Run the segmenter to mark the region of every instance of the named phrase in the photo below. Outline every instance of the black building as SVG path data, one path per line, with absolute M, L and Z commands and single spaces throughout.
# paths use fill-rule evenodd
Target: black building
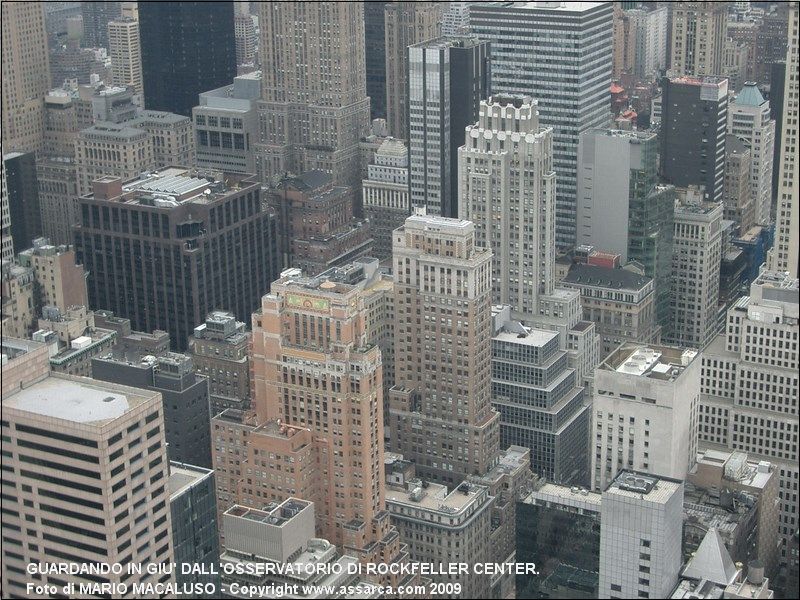
M 167 353 L 159 357 L 143 356 L 131 361 L 132 356 L 118 357 L 111 355 L 92 359 L 92 375 L 94 379 L 160 392 L 162 396 L 166 437 L 169 459 L 212 469 L 208 382 L 206 378 L 196 374 L 190 356 L 173 353 Z
M 83 21 L 84 37 L 83 35 L 82 46 L 95 48 L 99 47 L 108 48 L 108 22 L 121 17 L 121 2 L 117 1 L 85 1 L 81 3 L 81 14 Z M 140 6 L 141 11 L 141 5 L 148 4 L 144 1 Z
M 3 156 L 3 168 L 5 172 L 14 255 L 33 246 L 32 240 L 42 236 L 42 226 L 36 169 L 35 154 L 13 152 Z
M 775 132 L 773 163 L 772 190 L 772 209 L 773 217 L 776 210 L 777 203 L 780 172 L 780 154 L 782 147 L 782 133 L 783 111 L 785 88 L 786 62 L 777 62 L 771 65 L 770 80 L 768 99 L 770 103 L 770 118 L 776 121 Z
M 275 219 L 261 204 L 259 183 L 251 175 L 225 174 L 225 181 L 214 181 L 182 168 L 169 168 L 124 184 L 119 178 L 108 177 L 94 183 L 94 192 L 80 199 L 80 223 L 74 227 L 76 254 L 88 273 L 89 302 L 92 308 L 112 310 L 118 317 L 130 318 L 132 329 L 149 332 L 158 329 L 169 333 L 173 350 L 184 351 L 196 326 L 204 322 L 207 314 L 216 309 L 231 311 L 239 321 L 249 322 L 252 312 L 260 307 L 260 300 L 278 275 Z
M 669 183 L 679 188 L 691 186 L 705 186 L 705 200 L 719 202 L 723 200 L 723 193 L 728 104 L 728 79 L 711 77 L 700 78 L 682 77 L 678 78 L 662 78 L 662 117 L 660 135 L 661 176 Z
M 367 94 L 370 98 L 371 119 L 386 118 L 386 68 L 385 45 L 385 6 L 388 2 L 378 1 L 364 1 L 365 32 L 365 54 Z
M 197 105 L 199 93 L 230 84 L 236 74 L 236 54 L 234 28 L 234 2 L 143 2 L 138 5 L 145 108 L 191 116 L 192 108 Z
M 601 519 L 599 494 L 577 489 L 545 484 L 517 504 L 516 519 L 516 561 L 520 563 L 536 563 L 538 575 L 517 575 L 516 580 L 516 598 L 557 598 L 584 599 L 598 598 L 600 554 L 600 533 Z

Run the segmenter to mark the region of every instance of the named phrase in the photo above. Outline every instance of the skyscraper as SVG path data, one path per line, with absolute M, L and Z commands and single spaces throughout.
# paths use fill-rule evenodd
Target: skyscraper
M 796 126 L 800 109 L 800 85 L 798 81 L 798 33 L 800 29 L 797 4 L 792 4 L 788 31 L 789 39 L 785 72 L 784 95 L 784 106 L 781 127 L 782 131 L 778 196 L 776 219 L 777 224 L 775 246 L 772 252 L 770 268 L 774 270 L 787 271 L 795 278 L 800 274 L 798 261 L 800 241 L 800 178 L 798 172 L 797 143 L 798 139 Z
M 365 299 L 372 287 L 381 283 L 376 260 L 346 269 L 333 269 L 318 277 L 303 277 L 298 269 L 286 270 L 262 299 L 261 310 L 253 314 L 252 373 L 254 410 L 260 424 L 279 419 L 278 423 L 309 430 L 313 437 L 311 462 L 297 467 L 315 470 L 315 508 L 318 532 L 363 561 L 395 562 L 401 550 L 385 510 L 383 416 L 382 353 L 370 329 Z M 268 484 L 269 493 L 289 495 L 282 482 Z
M 492 250 L 491 286 L 493 304 L 509 304 L 516 318 L 538 314 L 538 296 L 552 293 L 554 285 L 555 236 L 556 232 L 556 176 L 553 163 L 553 129 L 540 122 L 539 106 L 530 97 L 496 95 L 481 103 L 479 121 L 467 127 L 466 142 L 459 150 L 459 216 L 475 223 L 476 244 Z
M 782 555 L 787 558 L 787 544 L 798 529 L 798 440 L 797 399 L 800 388 L 798 381 L 798 316 L 798 280 L 784 272 L 773 272 L 763 269 L 750 288 L 750 295 L 743 297 L 728 310 L 724 333 L 718 335 L 703 353 L 701 383 L 700 434 L 701 444 L 747 452 L 754 458 L 775 463 L 780 475 L 780 535 L 783 542 Z
M 367 94 L 370 98 L 370 113 L 372 119 L 386 118 L 386 63 L 385 40 L 385 6 L 390 2 L 365 0 L 364 6 L 366 80 Z
M 369 102 L 366 92 L 364 48 L 364 15 L 362 2 L 308 4 L 290 1 L 290 3 L 259 3 L 260 63 L 269 67 L 262 71 L 262 102 L 258 105 L 261 128 L 260 144 L 256 145 L 258 178 L 266 184 L 273 176 L 289 173 L 297 175 L 312 170 L 322 170 L 331 174 L 336 185 L 349 185 L 354 195 L 360 186 L 360 163 L 359 140 L 369 127 Z
M 439 2 L 419 1 L 388 2 L 385 9 L 386 107 L 389 131 L 392 136 L 403 139 L 409 139 L 408 120 L 408 79 L 409 69 L 407 48 L 415 44 L 438 37 L 441 33 L 441 23 L 445 4 Z
M 2 187 L 0 191 L 0 238 L 2 241 L 2 252 L 0 255 L 0 259 L 4 261 L 13 259 L 14 254 L 13 243 L 13 238 L 11 232 L 11 228 L 10 205 L 8 195 L 6 180 L 6 171 L 3 164 L 1 176 L 1 180 Z
M 192 107 L 196 105 L 199 93 L 229 84 L 236 74 L 236 63 L 233 2 L 142 2 L 139 6 L 139 25 L 145 108 L 191 116 Z
M 579 139 L 578 170 L 577 243 L 591 245 L 603 251 L 619 254 L 623 263 L 634 260 L 642 264 L 646 275 L 655 279 L 656 320 L 663 329 L 669 323 L 669 305 L 671 282 L 674 188 L 658 185 L 657 163 L 658 139 L 656 133 L 598 129 L 593 129 L 581 134 Z
M 604 126 L 610 118 L 608 91 L 612 75 L 612 4 L 601 2 L 522 2 L 490 3 L 486 2 L 469 6 L 470 32 L 491 43 L 492 55 L 491 70 L 492 94 L 524 94 L 538 100 L 541 125 L 553 128 L 553 169 L 558 175 L 556 210 L 556 242 L 559 247 L 572 247 L 575 243 L 576 178 L 578 135 L 589 128 Z
M 728 133 L 738 137 L 750 151 L 751 156 L 750 173 L 751 200 L 753 207 L 755 224 L 770 224 L 772 197 L 771 193 L 776 123 L 770 117 L 770 102 L 764 99 L 755 83 L 747 81 L 728 107 Z
M 705 187 L 705 199 L 719 203 L 722 199 L 724 178 L 725 146 L 728 115 L 728 79 L 712 77 L 688 77 L 670 78 L 662 79 L 662 110 L 660 136 L 660 173 L 665 180 L 676 187 L 701 186 Z
M 210 311 L 217 308 L 233 312 L 239 320 L 247 319 L 277 272 L 276 222 L 260 203 L 260 187 L 253 177 L 226 174 L 225 181 L 212 181 L 186 169 L 170 168 L 126 182 L 110 177 L 94 182 L 94 192 L 80 198 L 81 222 L 75 229 L 76 252 L 88 271 L 90 306 L 111 310 L 119 316 L 130 318 L 133 328 L 140 331 L 164 330 L 169 333 L 174 350 L 186 349 L 189 337 Z
M 390 392 L 390 448 L 415 463 L 418 474 L 442 484 L 455 485 L 471 475 L 484 475 L 497 461 L 499 449 L 499 415 L 491 407 L 491 250 L 478 245 L 475 225 L 469 221 L 417 214 L 410 216 L 394 234 L 393 259 L 395 282 L 395 384 Z
M 694 1 L 682 2 L 674 2 L 672 7 L 671 50 L 670 72 L 675 76 L 721 76 L 723 47 L 726 37 L 727 9 L 728 2 Z
M 408 48 L 409 87 L 408 94 L 409 155 L 410 159 L 409 176 L 411 206 L 426 208 L 427 214 L 457 217 L 459 212 L 458 179 L 458 148 L 464 144 L 465 129 L 477 121 L 481 101 L 489 96 L 489 44 L 474 37 L 443 37 L 421 42 Z
M 3 5 L 2 22 L 2 147 L 2 152 L 30 152 L 40 150 L 42 145 L 44 116 L 44 99 L 50 86 L 48 50 L 42 2 L 11 2 Z
M 116 19 L 108 22 L 108 52 L 112 65 L 112 78 L 114 85 L 128 87 L 132 87 L 136 93 L 144 97 L 144 91 L 142 69 L 142 60 L 138 20 L 129 19 Z
M 81 15 L 83 22 L 83 42 L 84 46 L 92 48 L 108 48 L 109 39 L 108 32 L 108 23 L 111 21 L 120 17 L 123 2 L 115 1 L 104 1 L 100 2 L 90 1 L 83 1 L 81 4 Z

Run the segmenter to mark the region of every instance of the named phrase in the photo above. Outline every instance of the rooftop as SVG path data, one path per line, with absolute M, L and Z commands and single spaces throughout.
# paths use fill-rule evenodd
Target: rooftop
M 521 1 L 519 2 L 508 2 L 480 3 L 478 8 L 510 8 L 528 10 L 539 10 L 569 13 L 580 13 L 595 9 L 608 3 L 602 2 L 586 2 L 578 1 L 574 2 L 542 1 Z
M 487 489 L 482 486 L 464 482 L 449 492 L 447 486 L 435 483 L 424 482 L 418 479 L 408 482 L 406 489 L 401 489 L 391 486 L 386 489 L 386 504 L 406 505 L 448 515 L 455 515 L 464 511 L 481 496 L 485 494 Z
M 2 399 L 3 408 L 18 410 L 68 422 L 100 425 L 123 416 L 132 408 L 156 397 L 157 393 L 110 383 L 96 381 L 91 379 L 52 374 L 50 376 Z
M 621 471 L 603 494 L 607 495 L 641 499 L 646 499 L 650 502 L 665 504 L 684 485 L 681 481 L 662 478 L 643 473 L 631 471 Z
M 666 346 L 655 346 L 649 347 L 633 342 L 629 342 L 622 345 L 604 360 L 598 368 L 605 371 L 615 371 L 621 374 L 671 381 L 676 378 L 696 359 L 699 354 L 697 350 Z
M 590 286 L 621 290 L 639 291 L 651 282 L 651 278 L 623 268 L 611 268 L 600 266 L 577 263 L 572 266 L 562 282 L 569 284 L 578 284 L 582 286 Z
M 260 523 L 264 523 L 278 527 L 281 527 L 304 509 L 310 506 L 313 506 L 311 502 L 295 498 L 289 498 L 280 503 L 271 503 L 263 510 L 248 507 L 239 505 L 235 505 L 228 509 L 224 514 Z
M 512 331 L 506 330 L 504 324 L 504 328 L 493 336 L 494 340 L 532 346 L 541 347 L 554 339 L 558 339 L 559 333 L 555 331 L 524 327 L 525 332 Z
M 745 82 L 743 88 L 735 97 L 734 104 L 745 106 L 760 106 L 767 102 L 764 98 L 755 82 Z
M 192 487 L 202 480 L 213 475 L 214 471 L 197 466 L 185 464 L 175 461 L 170 461 L 169 489 L 171 500 Z
M 568 504 L 575 503 L 581 505 L 588 505 L 599 511 L 601 504 L 601 494 L 596 492 L 590 491 L 584 488 L 563 486 L 551 483 L 544 483 L 528 496 L 525 501 L 527 503 L 534 503 L 534 501 L 553 501 Z

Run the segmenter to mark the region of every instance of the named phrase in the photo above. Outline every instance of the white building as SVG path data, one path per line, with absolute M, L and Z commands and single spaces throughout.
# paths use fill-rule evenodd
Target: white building
M 558 175 L 556 226 L 556 242 L 561 247 L 573 246 L 575 242 L 576 171 L 578 135 L 589 128 L 604 126 L 611 119 L 608 91 L 612 76 L 612 3 L 608 2 L 483 2 L 469 6 L 470 32 L 491 42 L 492 56 L 492 91 L 496 94 L 522 94 L 531 96 L 538 100 L 542 126 L 553 128 L 553 168 Z
M 777 201 L 775 246 L 770 257 L 770 269 L 789 272 L 794 277 L 799 276 L 798 257 L 800 250 L 800 196 L 798 165 L 798 115 L 800 111 L 800 65 L 798 65 L 798 37 L 800 30 L 799 8 L 797 3 L 790 3 L 790 16 L 788 30 L 789 39 L 787 52 L 782 132 L 782 146 L 780 154 L 778 199 Z
M 219 169 L 225 172 L 255 173 L 256 167 L 254 146 L 258 138 L 259 127 L 256 103 L 260 97 L 261 72 L 257 71 L 236 77 L 231 85 L 204 92 L 199 95 L 199 105 L 192 109 L 195 131 L 196 163 L 199 168 Z
M 623 345 L 609 356 L 595 371 L 592 428 L 594 443 L 591 472 L 593 489 L 603 491 L 621 469 L 633 469 L 661 477 L 683 479 L 696 460 L 699 398 L 700 390 L 700 362 L 697 351 L 664 346 L 646 347 L 640 344 L 630 343 Z
M 665 5 L 651 10 L 633 9 L 625 11 L 625 16 L 628 20 L 634 37 L 634 72 L 637 77 L 654 80 L 660 70 L 666 68 L 667 62 L 668 28 L 668 9 Z
M 686 199 L 676 203 L 674 215 L 674 229 L 672 271 L 671 307 L 672 323 L 663 334 L 664 341 L 670 344 L 702 349 L 716 336 L 719 319 L 719 289 L 722 242 L 723 204 Z
M 362 181 L 362 199 L 364 216 L 369 219 L 371 235 L 374 241 L 373 255 L 381 261 L 391 260 L 392 252 L 392 231 L 398 227 L 402 226 L 411 211 L 409 197 L 408 174 L 409 168 L 408 149 L 402 140 L 389 137 L 384 140 L 373 155 L 373 163 L 368 166 L 368 178 Z
M 755 83 L 747 82 L 728 107 L 728 133 L 739 138 L 751 151 L 751 193 L 755 209 L 756 224 L 767 224 L 771 222 L 772 179 L 775 136 L 775 121 L 770 118 L 770 103 L 764 99 Z
M 467 127 L 466 144 L 459 149 L 459 216 L 475 223 L 477 244 L 492 249 L 492 303 L 511 305 L 515 318 L 538 313 L 538 296 L 552 293 L 554 286 L 556 215 L 556 174 L 553 169 L 553 129 L 540 124 L 537 103 L 528 96 L 508 96 L 496 95 L 481 103 L 478 123 Z
M 677 584 L 682 564 L 683 482 L 670 479 L 654 477 L 633 471 L 622 471 L 602 494 L 601 505 L 601 520 L 599 590 L 598 598 L 668 598 Z
M 728 312 L 725 333 L 718 336 L 704 352 L 702 362 L 700 416 L 700 444 L 743 451 L 757 459 L 775 463 L 780 473 L 780 533 L 785 543 L 798 529 L 798 483 L 800 479 L 798 444 L 798 410 L 797 399 L 800 394 L 798 348 L 798 280 L 782 273 L 763 270 L 751 287 L 750 296 L 741 298 Z

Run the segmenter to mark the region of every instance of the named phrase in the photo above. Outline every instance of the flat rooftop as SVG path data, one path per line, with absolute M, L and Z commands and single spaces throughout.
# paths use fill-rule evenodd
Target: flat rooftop
M 552 340 L 558 338 L 559 334 L 557 331 L 553 331 L 533 328 L 526 328 L 528 333 L 522 333 L 507 331 L 504 329 L 493 336 L 494 340 L 523 345 L 542 347 Z
M 562 501 L 568 505 L 572 503 L 583 505 L 588 505 L 599 511 L 601 504 L 601 494 L 584 488 L 563 486 L 551 483 L 545 483 L 529 495 L 524 502 L 529 502 L 534 499 L 545 501 Z
M 646 499 L 651 502 L 665 504 L 683 484 L 679 481 L 666 479 L 642 473 L 630 471 L 621 471 L 603 494 L 640 499 Z
M 529 10 L 560 12 L 569 13 L 582 13 L 602 6 L 608 3 L 602 2 L 558 2 L 536 1 L 524 1 L 520 2 L 509 2 L 479 3 L 477 8 L 499 8 L 497 9 L 509 8 Z
M 625 343 L 605 359 L 598 368 L 605 371 L 615 371 L 621 374 L 644 377 L 668 381 L 678 377 L 699 355 L 698 350 L 667 346 L 647 346 L 637 343 Z
M 462 512 L 480 496 L 487 488 L 465 482 L 457 486 L 449 493 L 447 486 L 435 483 L 427 483 L 427 487 L 419 480 L 420 486 L 415 486 L 409 481 L 408 489 L 400 489 L 388 487 L 386 491 L 386 503 L 400 504 L 416 508 L 426 509 L 431 512 L 437 512 L 449 515 L 455 515 Z
M 215 471 L 197 466 L 189 465 L 174 461 L 170 461 L 170 473 L 168 485 L 169 485 L 170 497 L 173 498 L 179 495 L 205 478 L 211 476 Z
M 264 510 L 260 510 L 253 508 L 240 505 L 234 505 L 223 514 L 235 517 L 276 526 L 281 527 L 287 523 L 302 510 L 313 504 L 307 501 L 295 498 L 289 498 L 282 503 L 272 503 Z
M 123 416 L 131 409 L 157 396 L 157 392 L 151 392 L 111 383 L 101 382 L 86 378 L 72 377 L 51 373 L 49 377 L 29 386 L 2 399 L 2 406 L 38 415 L 75 423 L 100 425 Z

